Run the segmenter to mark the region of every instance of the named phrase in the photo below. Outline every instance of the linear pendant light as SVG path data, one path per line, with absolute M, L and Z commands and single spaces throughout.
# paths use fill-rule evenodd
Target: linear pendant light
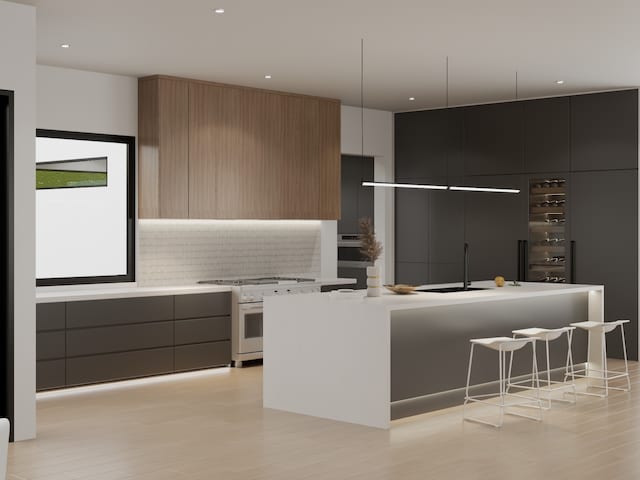
M 491 187 L 463 186 L 440 185 L 428 184 L 397 183 L 385 182 L 375 182 L 363 181 L 361 186 L 396 188 L 435 190 L 461 191 L 468 192 L 501 193 L 516 194 L 520 193 L 520 189 L 509 188 Z M 447 55 L 446 60 L 446 108 L 449 108 L 449 58 Z M 516 101 L 518 98 L 518 75 L 516 70 Z
M 380 187 L 397 188 L 421 189 L 434 190 L 446 190 L 450 187 L 443 185 L 415 184 L 405 183 L 374 182 L 366 181 L 362 181 L 362 186 Z

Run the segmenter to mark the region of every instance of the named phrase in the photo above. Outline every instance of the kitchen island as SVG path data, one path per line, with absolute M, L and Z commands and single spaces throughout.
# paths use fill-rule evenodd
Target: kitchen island
M 510 335 L 513 329 L 532 327 L 558 328 L 580 320 L 603 321 L 604 287 L 595 285 L 527 283 L 499 288 L 488 282 L 474 282 L 473 286 L 482 290 L 447 293 L 420 292 L 409 295 L 384 294 L 376 298 L 364 297 L 364 291 L 350 294 L 337 292 L 266 298 L 264 304 L 264 352 L 263 407 L 388 429 L 393 419 L 463 403 L 470 338 Z M 474 362 L 474 383 L 487 383 L 497 379 L 497 362 L 494 352 L 479 352 Z M 573 345 L 575 364 L 586 361 L 587 336 L 576 330 Z M 552 345 L 552 368 L 563 367 L 566 356 L 566 344 Z M 514 362 L 514 376 L 530 371 L 530 359 L 523 354 Z M 596 339 L 592 339 L 591 352 L 600 352 Z M 589 361 L 596 365 L 602 361 L 594 355 Z M 453 285 L 431 285 L 424 288 L 442 288 Z

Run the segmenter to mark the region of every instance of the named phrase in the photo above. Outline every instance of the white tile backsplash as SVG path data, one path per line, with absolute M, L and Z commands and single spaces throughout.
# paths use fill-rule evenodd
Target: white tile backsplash
M 314 277 L 321 277 L 321 222 L 317 221 L 208 220 L 140 220 L 138 224 L 139 249 L 137 283 L 142 286 L 178 285 L 191 284 L 204 279 L 274 275 L 298 275 Z

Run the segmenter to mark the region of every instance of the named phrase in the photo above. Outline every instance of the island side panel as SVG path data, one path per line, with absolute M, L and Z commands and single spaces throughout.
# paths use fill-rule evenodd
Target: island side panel
M 364 299 L 329 298 L 327 293 L 264 298 L 264 328 L 263 407 L 382 428 L 390 428 L 390 359 L 389 314 L 387 310 Z
M 465 388 L 470 346 L 469 339 L 499 336 L 511 336 L 512 330 L 533 327 L 556 328 L 568 325 L 572 322 L 585 321 L 589 315 L 589 292 L 577 293 L 528 298 L 405 310 L 391 312 L 391 400 L 395 402 Z M 478 348 L 474 357 L 472 384 L 497 381 L 498 366 L 497 353 L 486 349 Z M 424 411 L 462 404 L 464 394 L 461 389 L 453 395 L 433 397 L 433 408 L 429 408 L 429 399 L 424 399 Z M 586 362 L 587 338 L 586 332 L 576 331 L 573 340 L 574 363 Z M 566 359 L 566 341 L 551 342 L 550 348 L 552 368 L 564 366 Z M 524 350 L 515 355 L 513 371 L 514 376 L 531 371 L 531 350 Z M 544 350 L 541 343 L 538 350 L 540 368 L 543 368 Z

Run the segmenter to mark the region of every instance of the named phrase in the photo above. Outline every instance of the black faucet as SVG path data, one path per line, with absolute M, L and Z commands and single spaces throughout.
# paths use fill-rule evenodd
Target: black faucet
M 469 245 L 465 241 L 464 246 L 464 257 L 463 264 L 464 262 L 463 281 L 463 289 L 468 291 L 468 288 L 471 283 L 469 279 Z

